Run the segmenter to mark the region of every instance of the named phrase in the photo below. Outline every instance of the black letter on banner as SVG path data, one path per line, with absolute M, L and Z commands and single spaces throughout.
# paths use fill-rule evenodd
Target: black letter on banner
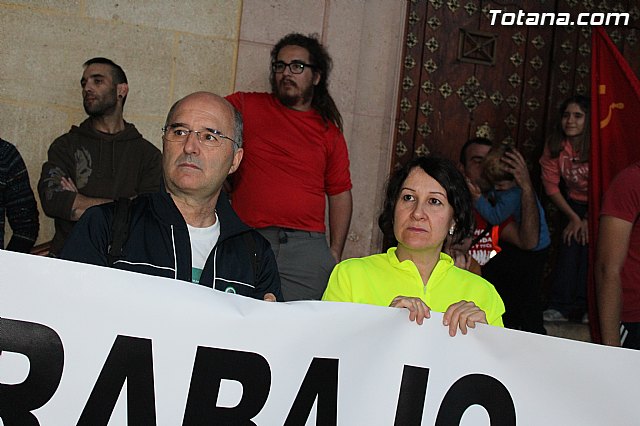
M 405 365 L 403 373 L 395 420 L 394 424 L 400 426 L 406 426 L 413 425 L 420 426 L 422 423 L 422 415 L 424 408 L 429 371 L 430 369 Z
M 307 372 L 288 416 L 284 424 L 286 426 L 304 425 L 307 420 L 317 396 L 318 400 L 316 425 L 337 425 L 337 417 L 338 359 L 314 358 Z
M 30 365 L 28 374 L 24 382 L 12 385 L 0 383 L 0 416 L 5 426 L 34 426 L 39 425 L 38 419 L 30 412 L 41 407 L 48 402 L 58 388 L 63 370 L 64 360 L 64 349 L 60 338 L 54 330 L 44 325 L 36 323 L 0 318 L 0 358 L 2 351 L 19 353 L 25 355 L 29 360 Z
M 439 410 L 435 426 L 458 426 L 467 407 L 477 404 L 485 408 L 489 415 L 491 426 L 516 426 L 516 417 L 514 404 L 509 392 L 503 384 L 496 379 L 486 375 L 474 374 L 463 377 L 453 384 L 445 396 Z
M 270 367 L 266 359 L 260 355 L 255 353 L 204 347 L 198 347 L 195 360 L 183 422 L 184 426 L 220 424 L 256 425 L 250 420 L 260 412 L 266 402 L 269 393 L 271 382 L 271 372 Z M 242 384 L 243 391 L 241 400 L 236 407 L 217 407 L 217 402 L 222 379 L 238 381 Z
M 78 421 L 77 426 L 86 426 L 107 425 L 117 402 L 119 396 L 126 379 L 127 383 L 127 424 L 132 425 L 156 425 L 156 419 L 153 370 L 152 343 L 150 339 L 139 338 L 119 335 L 116 339 Z

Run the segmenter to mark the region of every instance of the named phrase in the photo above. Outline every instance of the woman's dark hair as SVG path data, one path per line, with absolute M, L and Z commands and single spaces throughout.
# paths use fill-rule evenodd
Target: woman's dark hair
M 378 219 L 378 224 L 387 240 L 392 241 L 394 246 L 398 244 L 393 231 L 393 224 L 395 209 L 402 187 L 411 170 L 418 167 L 438 182 L 445 190 L 448 201 L 453 209 L 453 216 L 455 223 L 455 229 L 452 239 L 453 243 L 458 243 L 473 234 L 475 227 L 475 223 L 472 208 L 471 196 L 463 176 L 450 160 L 433 156 L 429 157 L 417 157 L 393 174 L 387 184 L 383 209 Z
M 333 122 L 342 132 L 343 128 L 342 118 L 334 101 L 330 95 L 328 89 L 328 80 L 330 72 L 332 68 L 332 60 L 328 53 L 315 34 L 309 36 L 305 36 L 299 33 L 290 33 L 278 41 L 271 51 L 271 59 L 272 63 L 276 61 L 279 51 L 286 46 L 298 46 L 306 49 L 309 53 L 310 61 L 314 67 L 313 70 L 321 76 L 319 82 L 314 88 L 311 106 L 317 110 L 325 122 Z M 270 81 L 274 94 L 276 91 L 275 76 L 273 70 L 270 75 Z
M 566 140 L 566 136 L 562 128 L 562 118 L 566 110 L 570 104 L 577 104 L 585 114 L 585 119 L 584 130 L 577 145 L 573 147 L 579 152 L 580 157 L 579 162 L 588 162 L 590 153 L 590 118 L 589 114 L 591 103 L 590 98 L 580 95 L 576 95 L 564 100 L 560 106 L 558 112 L 557 121 L 553 130 L 547 141 L 551 158 L 557 158 L 562 150 L 564 140 Z

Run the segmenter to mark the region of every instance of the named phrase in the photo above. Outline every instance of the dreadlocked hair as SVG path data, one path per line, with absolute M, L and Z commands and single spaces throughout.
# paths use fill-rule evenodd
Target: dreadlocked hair
M 332 68 L 332 60 L 325 48 L 319 41 L 317 34 L 311 34 L 307 36 L 297 33 L 291 33 L 286 35 L 278 41 L 271 51 L 271 62 L 276 61 L 279 51 L 284 47 L 293 45 L 301 47 L 309 51 L 310 61 L 314 67 L 314 71 L 320 75 L 319 83 L 315 85 L 311 105 L 321 116 L 325 122 L 331 122 L 337 126 L 343 132 L 343 123 L 341 115 L 334 101 L 329 93 L 328 86 L 328 80 L 330 72 Z M 271 72 L 270 79 L 272 89 L 275 93 L 275 77 L 273 72 Z

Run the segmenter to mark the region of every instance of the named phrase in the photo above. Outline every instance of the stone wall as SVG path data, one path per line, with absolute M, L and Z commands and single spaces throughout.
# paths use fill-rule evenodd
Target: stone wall
M 168 109 L 174 100 L 195 90 L 209 90 L 222 93 L 229 92 L 233 87 L 241 4 L 241 0 L 189 0 L 178 2 L 129 1 L 117 2 L 98 0 L 42 0 L 3 2 L 0 6 L 0 136 L 16 145 L 25 159 L 34 191 L 48 147 L 53 139 L 84 119 L 80 83 L 84 62 L 91 57 L 103 56 L 111 59 L 123 67 L 128 77 L 130 90 L 125 107 L 125 119 L 134 123 L 146 138 L 160 147 L 161 128 Z M 53 236 L 53 220 L 41 213 L 41 230 L 38 242 L 48 241 Z
M 84 119 L 79 81 L 84 61 L 95 56 L 108 57 L 123 67 L 128 76 L 130 89 L 125 108 L 125 119 L 134 123 L 145 137 L 160 147 L 161 127 L 169 107 L 177 99 L 196 90 L 208 90 L 224 95 L 236 90 L 268 90 L 269 50 L 275 41 L 288 32 L 318 33 L 335 61 L 330 88 L 343 115 L 352 163 L 354 214 L 345 256 L 363 256 L 377 250 L 380 239 L 375 222 L 388 169 L 402 39 L 405 2 L 382 0 L 247 0 L 119 1 L 89 0 L 25 0 L 0 2 L 0 136 L 16 145 L 25 159 L 34 191 L 48 147 L 53 139 Z M 48 241 L 53 236 L 53 221 L 41 212 L 41 230 L 38 242 Z

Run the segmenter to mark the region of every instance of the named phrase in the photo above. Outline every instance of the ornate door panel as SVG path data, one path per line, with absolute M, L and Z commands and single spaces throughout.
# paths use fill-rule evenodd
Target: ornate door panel
M 640 52 L 637 36 L 640 14 L 636 0 L 605 1 L 601 0 L 525 0 L 509 2 L 474 0 L 411 0 L 408 10 L 405 55 L 396 126 L 392 167 L 398 167 L 417 155 L 438 154 L 457 161 L 461 145 L 471 137 L 483 135 L 495 140 L 507 140 L 517 145 L 523 152 L 534 172 L 534 180 L 538 179 L 537 164 L 550 124 L 555 120 L 557 108 L 564 98 L 576 93 L 589 94 L 590 69 L 590 27 L 574 26 L 492 25 L 489 10 L 496 9 L 506 12 L 569 12 L 574 19 L 580 13 L 630 12 L 631 20 L 629 26 L 607 27 L 608 31 L 634 69 L 639 70 Z

